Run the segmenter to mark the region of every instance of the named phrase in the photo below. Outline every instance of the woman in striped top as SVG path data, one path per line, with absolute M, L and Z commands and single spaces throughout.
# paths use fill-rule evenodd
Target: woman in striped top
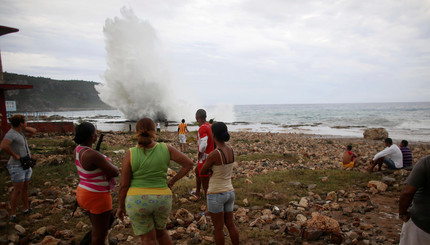
M 90 123 L 84 122 L 76 127 L 76 134 L 74 140 L 78 145 L 75 150 L 75 162 L 80 180 L 79 184 L 76 191 L 77 201 L 80 207 L 89 212 L 89 215 L 92 226 L 91 244 L 104 244 L 107 237 L 109 221 L 112 209 L 112 198 L 110 193 L 114 186 L 115 177 L 119 175 L 119 168 L 112 164 L 108 158 L 92 148 L 92 146 L 97 140 L 97 133 L 95 127 Z

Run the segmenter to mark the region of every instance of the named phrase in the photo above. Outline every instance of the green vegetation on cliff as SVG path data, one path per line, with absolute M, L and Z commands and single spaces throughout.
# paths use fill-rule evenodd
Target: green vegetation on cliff
M 11 90 L 5 91 L 5 99 L 7 100 L 16 101 L 17 111 L 21 112 L 42 111 L 78 110 L 93 109 L 110 109 L 110 107 L 101 101 L 95 88 L 98 83 L 93 82 L 73 80 L 55 80 L 48 78 L 40 77 L 36 77 L 4 72 L 4 79 L 6 84 L 24 84 L 33 85 L 33 89 Z

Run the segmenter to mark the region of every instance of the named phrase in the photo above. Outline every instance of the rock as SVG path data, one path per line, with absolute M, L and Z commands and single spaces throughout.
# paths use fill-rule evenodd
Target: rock
M 40 213 L 34 213 L 35 214 L 31 214 L 29 217 L 30 220 L 36 220 L 44 218 L 42 217 L 44 216 Z
M 43 240 L 39 243 L 37 244 L 40 245 L 56 245 L 62 240 L 58 239 L 57 239 L 52 236 L 45 236 Z
M 303 237 L 304 239 L 312 241 L 313 240 L 317 240 L 322 236 L 324 232 L 322 230 L 318 230 L 306 229 L 303 233 Z
M 26 230 L 25 228 L 18 224 L 17 223 L 14 227 L 16 231 L 17 230 L 20 234 L 25 234 Z
M 58 231 L 55 233 L 55 237 L 60 238 L 70 238 L 74 236 L 74 232 L 71 230 L 61 230 L 63 231 Z
M 355 232 L 353 231 L 349 231 L 345 233 L 347 237 L 351 239 L 352 240 L 356 239 L 360 236 Z
M 303 214 L 299 214 L 296 216 L 296 220 L 299 222 L 306 222 L 307 220 L 307 219 Z
M 387 184 L 384 183 L 379 181 L 373 180 L 372 180 L 368 182 L 368 187 L 374 187 L 379 191 L 384 192 L 386 191 L 388 187 Z
M 246 197 L 243 201 L 243 204 L 245 207 L 249 207 L 249 203 L 247 198 Z
M 388 133 L 386 129 L 384 128 L 369 128 L 371 129 L 366 129 L 363 134 L 363 137 L 366 139 L 378 140 L 382 140 L 388 137 Z
M 328 193 L 327 194 L 326 201 L 332 201 L 336 202 L 337 200 L 337 196 L 336 192 L 332 191 Z
M 360 229 L 363 230 L 371 230 L 374 226 L 370 224 L 360 224 Z
M 18 244 L 19 239 L 19 235 L 18 235 L 14 233 L 13 233 L 11 234 L 10 234 L 7 236 L 8 240 L 14 243 L 14 244 Z
M 308 201 L 306 197 L 302 197 L 299 203 L 299 206 L 304 208 L 308 208 L 309 206 L 309 205 Z
M 313 212 L 312 214 L 312 218 L 308 221 L 306 227 L 308 228 L 306 229 L 321 230 L 328 233 L 336 232 L 340 232 L 340 226 L 337 220 L 335 220 L 327 216 L 325 216 L 317 212 Z
M 303 236 L 302 235 L 302 231 L 300 226 L 294 223 L 289 223 L 286 226 L 285 231 L 286 233 L 299 237 Z
M 251 180 L 247 179 L 245 179 L 244 183 L 247 184 L 252 184 L 253 182 Z
M 384 176 L 381 180 L 382 182 L 387 184 L 388 185 L 393 185 L 396 181 L 396 179 L 392 177 L 388 176 Z
M 183 225 L 187 225 L 191 223 L 194 219 L 194 216 L 187 210 L 183 208 L 179 209 L 178 209 L 175 215 L 175 217 L 180 224 Z
M 35 234 L 41 235 L 45 235 L 47 231 L 47 228 L 46 227 L 42 227 L 38 229 L 35 231 Z

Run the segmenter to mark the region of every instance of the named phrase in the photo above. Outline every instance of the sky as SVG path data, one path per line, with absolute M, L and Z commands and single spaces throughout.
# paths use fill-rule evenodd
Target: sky
M 311 0 L 307 1 L 281 0 L 260 1 L 254 0 L 220 0 L 216 1 L 194 0 L 168 0 L 160 1 L 138 0 L 77 0 L 73 1 L 23 0 L 1 0 L 0 15 L 0 25 L 18 28 L 19 32 L 0 37 L 0 46 L 4 71 L 63 80 L 79 79 L 104 83 L 103 75 L 107 68 L 104 29 L 106 20 L 120 16 L 120 9 L 124 6 L 131 9 L 138 18 L 151 24 L 164 48 L 172 86 L 184 88 L 197 100 L 206 105 L 229 104 L 235 105 L 254 104 L 350 103 L 430 101 L 430 0 L 393 1 L 389 0 Z

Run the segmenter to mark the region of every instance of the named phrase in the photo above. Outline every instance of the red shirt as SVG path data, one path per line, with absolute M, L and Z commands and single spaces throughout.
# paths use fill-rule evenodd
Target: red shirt
M 211 136 L 211 127 L 209 123 L 207 122 L 203 124 L 202 124 L 199 129 L 198 132 L 198 150 L 199 148 L 201 138 L 208 137 L 206 150 L 205 151 L 206 154 L 208 154 L 214 150 L 214 143 Z M 200 153 L 200 150 L 199 151 Z

